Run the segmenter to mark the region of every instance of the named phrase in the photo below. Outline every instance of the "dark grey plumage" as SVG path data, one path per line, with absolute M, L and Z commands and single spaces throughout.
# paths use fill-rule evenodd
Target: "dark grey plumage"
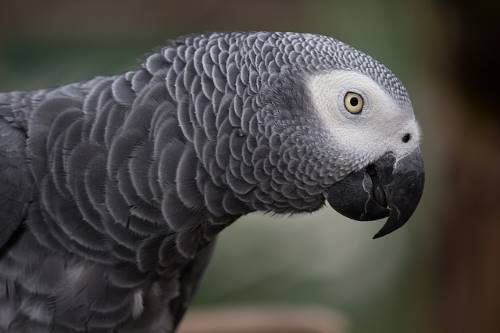
M 370 76 L 401 104 L 408 103 L 408 96 L 400 82 L 391 72 L 368 56 L 334 39 L 317 35 L 290 33 L 216 33 L 180 38 L 148 57 L 138 69 L 112 77 L 99 77 L 89 81 L 46 90 L 0 94 L 0 321 L 0 332 L 172 332 L 187 307 L 209 258 L 217 234 L 241 215 L 257 210 L 284 213 L 313 211 L 324 205 L 324 191 L 346 172 L 332 167 L 337 156 L 314 113 L 303 83 L 304 74 L 337 69 L 353 70 Z

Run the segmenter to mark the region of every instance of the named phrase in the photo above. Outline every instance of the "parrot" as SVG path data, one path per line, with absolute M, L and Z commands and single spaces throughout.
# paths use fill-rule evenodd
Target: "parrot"
M 0 332 L 86 332 L 90 333 L 175 332 L 196 291 L 213 252 L 218 234 L 241 216 L 254 212 L 288 215 L 315 212 L 328 202 L 335 211 L 356 221 L 387 220 L 375 239 L 402 227 L 414 213 L 422 195 L 425 175 L 420 145 L 421 133 L 408 92 L 400 80 L 385 66 L 368 55 L 332 37 L 310 33 L 284 32 L 213 32 L 176 37 L 140 60 L 137 67 L 127 72 L 46 89 L 0 93 Z

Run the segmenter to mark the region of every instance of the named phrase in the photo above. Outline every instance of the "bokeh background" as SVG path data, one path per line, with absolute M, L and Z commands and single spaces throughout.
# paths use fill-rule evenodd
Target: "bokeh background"
M 493 1 L 438 0 L 296 1 L 259 0 L 183 1 L 140 0 L 84 1 L 44 0 L 0 0 L 0 91 L 35 89 L 88 79 L 96 75 L 115 74 L 133 67 L 142 56 L 172 37 L 193 32 L 239 30 L 303 31 L 331 35 L 360 49 L 380 60 L 393 70 L 407 86 L 423 131 L 423 146 L 427 175 L 426 189 L 420 206 L 408 225 L 383 239 L 370 239 L 383 222 L 361 223 L 349 221 L 327 208 L 315 214 L 286 218 L 253 215 L 243 218 L 222 233 L 215 255 L 194 302 L 196 309 L 256 305 L 320 306 L 340 314 L 348 323 L 348 332 L 441 332 L 500 332 L 500 109 L 498 105 L 500 89 L 500 4 Z

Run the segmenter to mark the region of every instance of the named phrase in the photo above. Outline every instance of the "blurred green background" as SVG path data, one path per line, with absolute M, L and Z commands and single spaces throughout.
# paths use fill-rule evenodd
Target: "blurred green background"
M 252 215 L 243 218 L 222 233 L 215 255 L 195 300 L 195 306 L 204 307 L 261 304 L 321 305 L 339 311 L 349 322 L 351 332 L 500 332 L 500 271 L 497 258 L 500 253 L 500 218 L 495 208 L 500 204 L 500 126 L 497 100 L 500 72 L 498 4 L 491 2 L 442 1 L 434 0 L 394 1 L 389 0 L 353 1 L 344 0 L 328 1 L 227 0 L 196 1 L 122 0 L 118 1 L 0 0 L 0 91 L 42 88 L 124 71 L 134 66 L 143 55 L 172 37 L 193 32 L 243 30 L 267 30 L 312 32 L 333 36 L 366 52 L 383 62 L 399 76 L 408 88 L 424 134 L 423 145 L 427 176 L 426 187 L 422 202 L 410 223 L 402 229 L 382 239 L 370 239 L 383 222 L 359 223 L 348 221 L 327 207 L 316 214 L 286 218 Z

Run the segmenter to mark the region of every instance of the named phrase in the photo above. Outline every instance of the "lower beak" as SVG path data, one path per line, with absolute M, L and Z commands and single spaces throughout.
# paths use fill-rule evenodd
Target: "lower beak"
M 415 210 L 420 200 L 423 191 L 424 181 L 424 173 L 423 162 L 420 150 L 416 150 L 397 161 L 393 153 L 387 153 L 378 160 L 361 170 L 350 174 L 346 177 L 332 186 L 329 190 L 327 200 L 336 211 L 352 219 L 363 221 L 374 220 L 389 217 L 382 229 L 373 238 L 378 238 L 390 233 L 404 225 L 409 219 Z

